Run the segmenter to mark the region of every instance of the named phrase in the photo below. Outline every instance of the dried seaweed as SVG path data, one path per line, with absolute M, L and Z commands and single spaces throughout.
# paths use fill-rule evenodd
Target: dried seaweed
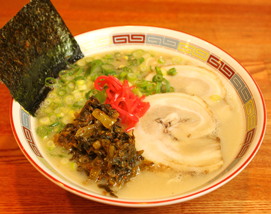
M 73 63 L 83 57 L 82 53 L 79 46 L 57 11 L 49 0 L 32 0 L 19 11 L 16 16 L 11 19 L 0 31 L 0 78 L 5 83 L 14 99 L 18 102 L 32 115 L 34 115 L 40 104 L 45 98 L 51 89 L 44 85 L 46 77 L 58 77 L 59 71 L 66 69 L 67 63 Z

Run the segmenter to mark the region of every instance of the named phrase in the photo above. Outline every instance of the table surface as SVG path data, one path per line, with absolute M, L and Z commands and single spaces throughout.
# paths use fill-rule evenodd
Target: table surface
M 123 0 L 101 0 L 97 1 L 81 0 L 51 0 L 74 36 L 88 31 L 106 27 L 126 25 L 139 25 L 163 27 L 185 32 L 211 42 L 233 56 L 248 70 L 257 82 L 265 98 L 268 114 L 271 109 L 271 83 L 271 1 L 267 0 L 177 0 L 139 0 L 135 1 Z M 0 84 L 0 181 L 1 185 L 0 204 L 0 213 L 129 213 L 223 213 L 271 213 L 271 135 L 271 127 L 268 119 L 266 134 L 261 147 L 251 163 L 234 179 L 222 187 L 206 195 L 190 201 L 169 206 L 141 209 L 117 207 L 94 202 L 75 195 L 57 186 L 39 173 L 28 161 L 20 150 L 13 136 L 10 124 L 9 112 L 11 99 L 9 92 L 4 84 Z M 0 0 L 0 29 L 29 1 L 25 0 L 16 0 L 8 1 Z

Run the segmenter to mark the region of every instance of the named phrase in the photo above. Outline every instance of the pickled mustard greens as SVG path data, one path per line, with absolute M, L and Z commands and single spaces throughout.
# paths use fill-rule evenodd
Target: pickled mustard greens
M 55 135 L 54 142 L 58 145 L 62 146 L 72 154 L 71 160 L 75 161 L 78 167 L 78 171 L 85 172 L 89 178 L 96 182 L 100 182 L 99 187 L 103 188 L 112 196 L 117 197 L 111 188 L 115 186 L 120 187 L 136 176 L 140 169 L 146 165 L 143 161 L 142 155 L 143 151 L 136 151 L 134 136 L 126 133 L 119 125 L 117 119 L 119 115 L 117 111 L 107 104 L 102 104 L 93 96 L 86 103 L 84 107 L 76 117 L 73 123 L 67 124 L 61 132 Z M 146 163 L 150 165 L 152 163 Z

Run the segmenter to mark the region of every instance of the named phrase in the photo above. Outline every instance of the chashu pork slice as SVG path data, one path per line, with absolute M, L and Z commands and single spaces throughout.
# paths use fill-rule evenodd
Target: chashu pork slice
M 210 97 L 214 95 L 219 96 L 222 100 L 226 95 L 226 91 L 222 82 L 217 75 L 213 72 L 202 67 L 191 65 L 172 65 L 162 67 L 167 70 L 167 71 L 172 68 L 176 68 L 177 74 L 172 76 L 170 75 L 163 76 L 170 82 L 170 86 L 174 87 L 175 92 L 185 93 L 192 95 L 196 95 L 203 98 L 207 102 L 209 101 Z M 155 73 L 150 73 L 146 78 L 147 80 L 151 80 Z
M 221 150 L 220 140 L 215 134 L 218 127 L 218 123 L 213 112 L 209 109 L 207 104 L 201 98 L 181 93 L 169 93 L 165 94 L 158 94 L 147 97 L 145 101 L 150 103 L 150 108 L 135 127 L 134 133 L 136 141 L 136 150 L 144 150 L 144 157 L 148 160 L 152 161 L 158 166 L 165 166 L 181 172 L 202 173 L 207 173 L 215 170 L 219 168 L 223 165 L 223 160 Z

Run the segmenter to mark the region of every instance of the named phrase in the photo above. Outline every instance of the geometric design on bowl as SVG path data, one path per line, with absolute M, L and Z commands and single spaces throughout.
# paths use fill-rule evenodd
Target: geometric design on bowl
M 160 36 L 149 34 L 146 37 L 146 44 L 157 45 L 169 48 L 176 50 L 177 50 L 179 41 L 178 40 L 166 37 Z
M 235 159 L 239 159 L 239 158 L 243 157 L 244 153 L 245 154 L 249 147 L 253 139 L 254 135 L 255 129 L 250 130 L 252 131 L 247 132 L 246 136 L 245 141 L 240 151 Z
M 253 101 L 252 99 L 250 100 L 245 104 L 245 108 L 247 117 L 247 131 L 249 131 L 254 128 L 256 127 L 256 117 L 255 106 Z
M 206 51 L 195 46 L 188 43 L 183 42 L 179 42 L 178 49 L 180 51 L 186 54 L 192 55 L 193 56 L 197 58 L 202 60 L 203 61 L 207 61 L 208 58 L 210 54 Z
M 145 43 L 145 35 L 141 34 L 126 34 L 122 35 L 116 35 L 112 36 L 113 42 L 114 44 L 118 44 L 133 43 Z
M 25 127 L 23 127 L 23 132 L 27 141 L 29 144 L 34 153 L 39 157 L 43 157 L 42 156 L 36 146 L 34 141 L 30 130 Z
M 209 64 L 213 67 L 220 71 L 226 78 L 231 79 L 232 77 L 235 73 L 233 69 L 227 64 L 217 57 L 211 54 L 208 59 L 207 62 Z
M 245 104 L 250 100 L 251 100 L 252 97 L 250 92 L 246 85 L 242 79 L 238 74 L 236 74 L 232 77 L 231 81 L 234 87 L 235 87 L 243 102 Z
M 30 120 L 30 115 L 21 107 L 20 113 L 21 117 L 20 116 L 22 128 L 25 138 L 33 152 L 39 157 L 43 157 L 42 156 L 37 147 L 32 136 L 32 132 L 30 131 L 31 127 Z

